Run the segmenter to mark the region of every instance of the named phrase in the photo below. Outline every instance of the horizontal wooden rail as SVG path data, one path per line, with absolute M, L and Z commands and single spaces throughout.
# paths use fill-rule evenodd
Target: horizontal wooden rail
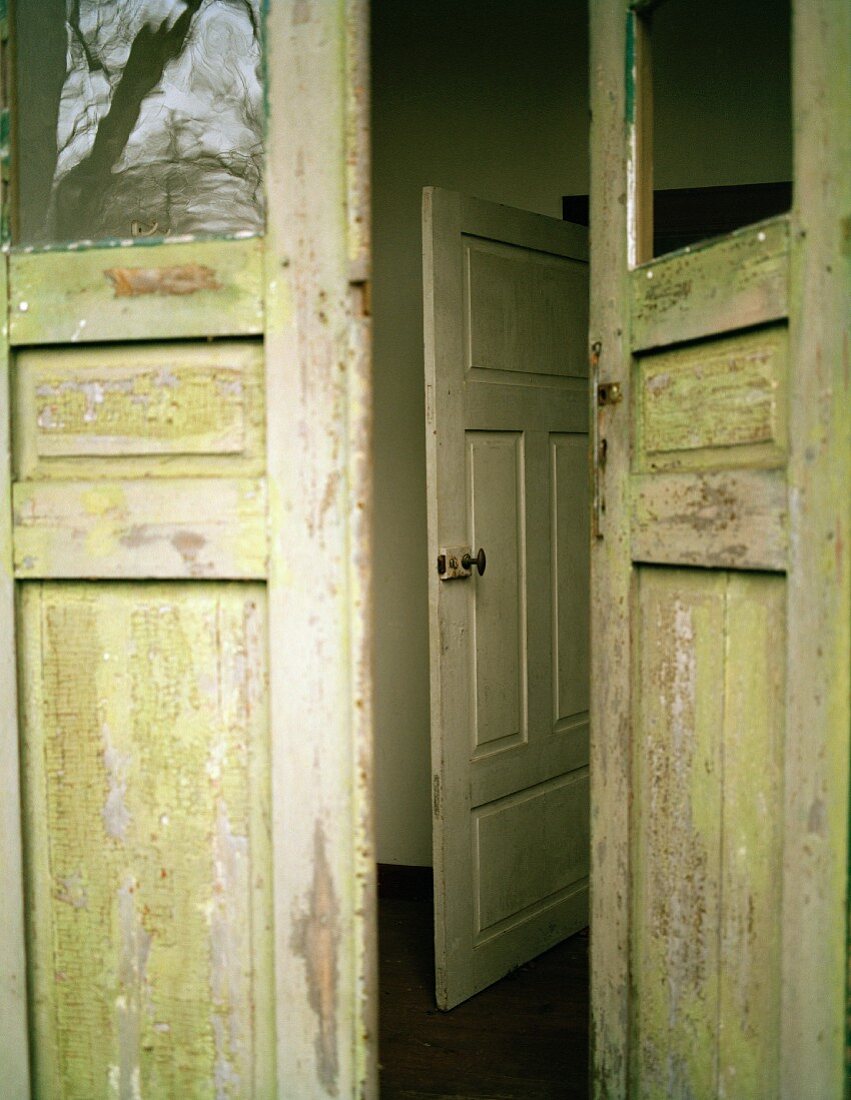
M 12 345 L 69 344 L 98 341 L 249 335 L 263 332 L 263 240 L 259 238 L 143 244 L 43 252 L 15 252 L 10 255 L 10 341 Z
M 675 253 L 637 268 L 630 273 L 632 351 L 637 352 L 786 318 L 788 306 L 788 219 L 785 215 L 741 230 L 719 239 Z
M 256 479 L 205 479 L 199 478 L 80 482 L 58 481 L 20 482 L 13 492 L 13 533 L 15 573 L 17 578 L 130 579 L 263 579 L 266 575 L 266 482 Z

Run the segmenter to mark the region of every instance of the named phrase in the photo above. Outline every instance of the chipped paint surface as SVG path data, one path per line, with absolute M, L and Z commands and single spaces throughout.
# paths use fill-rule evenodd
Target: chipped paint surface
M 222 285 L 213 269 L 205 265 L 194 263 L 162 267 L 130 267 L 105 269 L 104 275 L 113 286 L 116 297 L 136 297 L 142 295 L 168 295 L 185 296 L 205 290 L 220 290 Z
M 205 373 L 182 371 L 170 364 L 148 370 L 139 370 L 123 378 L 91 370 L 75 378 L 41 376 L 36 387 L 37 454 L 41 455 L 86 455 L 113 449 L 125 454 L 208 452 L 230 453 L 242 451 L 244 432 L 244 399 L 240 371 L 221 368 Z
M 28 827 L 29 938 L 34 974 L 36 1075 L 39 1094 L 65 1098 L 188 1096 L 217 1098 L 267 1096 L 271 1087 L 268 935 L 269 877 L 267 827 L 264 597 L 261 587 L 193 585 L 28 585 L 22 606 L 26 804 Z
M 640 732 L 637 745 L 633 912 L 633 1023 L 632 1076 L 638 1095 L 733 1097 L 776 1094 L 779 1029 L 779 974 L 775 965 L 779 942 L 782 789 L 783 655 L 774 644 L 784 627 L 784 578 L 682 570 L 643 570 L 639 576 L 638 697 Z
M 788 217 L 782 216 L 714 240 L 704 245 L 672 254 L 638 268 L 630 273 L 632 345 L 635 351 L 785 318 L 788 306 L 788 274 L 789 228 Z
M 757 460 L 763 465 L 780 463 L 785 440 L 786 364 L 787 337 L 785 328 L 777 327 L 644 357 L 638 361 L 636 388 L 639 459 L 650 468 L 691 468 L 700 463 L 732 465 Z M 763 447 L 753 453 L 742 453 L 743 446 L 775 443 L 773 448 Z
M 70 478 L 77 480 L 96 475 L 165 476 L 262 473 L 265 465 L 265 415 L 262 375 L 262 347 L 256 342 L 221 341 L 214 344 L 154 343 L 133 346 L 113 345 L 56 350 L 26 349 L 15 356 L 15 466 L 18 479 Z
M 743 469 L 688 473 L 679 471 L 668 473 L 633 475 L 630 543 L 633 560 L 657 563 L 745 569 L 785 569 L 788 559 L 786 482 L 783 470 Z
M 62 481 L 20 482 L 14 487 L 15 563 L 18 576 L 30 578 L 98 576 L 102 578 L 191 578 L 260 579 L 266 576 L 266 537 L 265 482 L 257 479 L 219 479 L 210 483 L 201 478 L 141 479 L 113 482 L 66 482 Z

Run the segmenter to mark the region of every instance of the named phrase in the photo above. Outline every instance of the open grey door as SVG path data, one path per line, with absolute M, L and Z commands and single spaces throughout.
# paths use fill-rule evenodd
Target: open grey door
M 423 212 L 430 596 L 430 627 L 437 1002 L 447 1010 L 588 923 L 588 661 L 587 326 L 588 292 L 586 231 L 574 225 L 436 189 L 425 190 Z

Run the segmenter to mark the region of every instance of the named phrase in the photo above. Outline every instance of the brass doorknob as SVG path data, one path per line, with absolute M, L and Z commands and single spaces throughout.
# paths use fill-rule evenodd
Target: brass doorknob
M 486 555 L 484 549 L 480 548 L 475 558 L 468 553 L 464 554 L 461 560 L 462 567 L 470 571 L 475 566 L 478 570 L 480 576 L 484 574 L 487 562 Z

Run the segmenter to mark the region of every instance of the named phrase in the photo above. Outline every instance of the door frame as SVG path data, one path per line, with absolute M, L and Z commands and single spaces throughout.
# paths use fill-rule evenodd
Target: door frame
M 371 786 L 371 394 L 369 320 L 368 0 L 264 0 L 267 113 L 265 275 L 268 492 L 268 604 L 270 669 L 275 1021 L 278 1097 L 377 1095 L 374 873 Z M 3 339 L 0 363 L 0 681 L 0 768 L 5 796 L 0 802 L 0 883 L 4 887 L 0 925 L 0 1061 L 8 1094 L 24 1099 L 31 1094 L 16 690 L 15 601 L 12 542 L 10 431 L 12 427 L 8 341 Z M 3 25 L 0 87 L 9 88 L 8 18 Z M 9 250 L 4 242 L 0 278 L 4 303 Z
M 847 116 L 851 101 L 851 10 L 828 0 L 792 0 L 792 61 L 794 157 L 789 327 L 792 370 L 789 399 L 788 614 L 782 936 L 781 1095 L 842 1095 L 845 1035 L 849 744 L 851 671 L 851 500 L 847 491 L 851 452 L 847 418 L 851 389 L 847 364 L 849 269 L 842 243 L 849 205 Z M 629 447 L 609 446 L 595 481 L 605 500 L 605 530 L 592 543 L 592 666 L 591 743 L 592 807 L 591 1072 L 594 1097 L 621 1097 L 629 1092 L 630 979 L 630 899 L 631 697 L 630 604 L 633 595 L 629 537 Z M 653 183 L 640 171 L 650 150 L 640 76 L 647 63 L 643 20 L 654 0 L 613 0 L 591 6 L 591 215 L 592 219 L 591 312 L 592 410 L 599 438 L 606 436 L 613 406 L 596 407 L 597 384 L 618 382 L 628 403 L 631 361 L 628 325 L 631 271 L 650 238 L 646 208 Z

